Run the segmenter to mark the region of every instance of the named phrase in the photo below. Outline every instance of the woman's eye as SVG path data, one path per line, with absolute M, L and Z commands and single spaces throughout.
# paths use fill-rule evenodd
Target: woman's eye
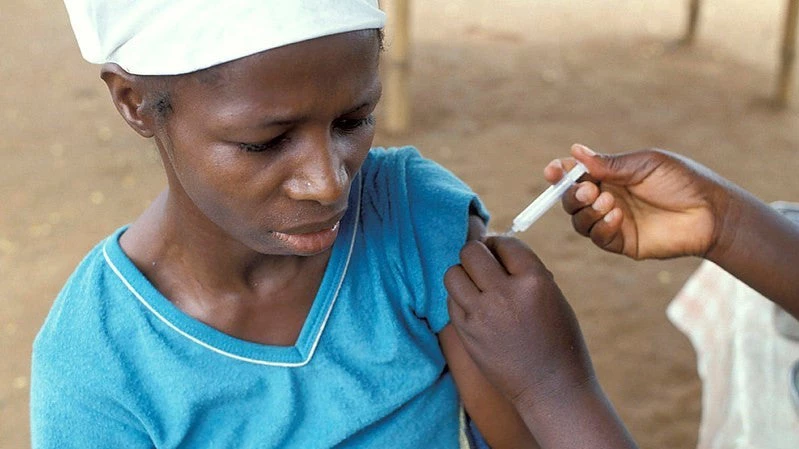
M 374 116 L 372 115 L 366 116 L 368 117 L 357 119 L 339 119 L 334 122 L 334 127 L 339 130 L 346 132 L 350 132 L 355 130 L 365 125 L 370 125 L 374 124 Z
M 287 136 L 283 135 L 280 136 L 265 142 L 257 143 L 248 143 L 242 142 L 238 143 L 239 148 L 244 151 L 251 152 L 261 152 L 273 150 L 277 150 L 278 149 L 289 140 Z

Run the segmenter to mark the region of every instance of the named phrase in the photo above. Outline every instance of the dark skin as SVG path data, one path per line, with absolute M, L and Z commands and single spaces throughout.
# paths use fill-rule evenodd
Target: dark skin
M 219 66 L 208 72 L 163 78 L 132 76 L 114 64 L 103 66 L 102 76 L 122 117 L 142 136 L 154 139 L 164 164 L 168 187 L 120 238 L 125 252 L 156 287 L 185 313 L 223 332 L 244 340 L 278 346 L 294 345 L 320 285 L 337 231 L 336 224 L 345 212 L 351 184 L 370 149 L 374 135 L 373 113 L 382 92 L 378 72 L 380 40 L 373 29 L 330 36 L 273 49 Z M 444 328 L 438 339 L 468 411 L 493 447 L 534 447 L 534 440 L 511 404 L 489 383 L 469 357 L 452 326 Z M 474 216 L 470 223 L 470 235 L 478 239 L 484 232 L 484 224 Z
M 579 160 L 589 168 L 590 177 L 565 193 L 563 204 L 578 232 L 606 250 L 637 259 L 701 256 L 711 260 L 799 317 L 799 287 L 795 282 L 799 256 L 799 229 L 779 213 L 711 171 L 689 159 L 657 149 L 618 155 L 599 155 L 578 144 L 571 149 L 574 158 L 552 161 L 545 170 L 545 178 L 554 183 Z M 461 264 L 450 269 L 445 276 L 452 322 L 473 360 L 495 386 L 512 401 L 543 448 L 632 448 L 637 447 L 599 386 L 576 318 L 549 271 L 526 245 L 514 238 L 492 237 L 467 243 L 461 252 Z
M 598 384 L 576 317 L 554 281 L 552 275 L 530 249 L 518 239 L 496 236 L 467 243 L 461 253 L 461 264 L 450 268 L 445 277 L 445 284 L 450 294 L 449 306 L 452 322 L 473 360 L 487 377 L 514 405 L 542 448 L 632 448 L 636 446 Z
M 572 217 L 574 228 L 605 250 L 625 255 L 637 260 L 697 256 L 711 260 L 794 315 L 799 317 L 799 285 L 796 281 L 799 264 L 799 228 L 782 215 L 749 193 L 696 162 L 676 154 L 661 150 L 648 150 L 616 155 L 599 155 L 580 144 L 572 148 L 573 159 L 554 160 L 545 170 L 546 179 L 554 183 L 577 159 L 587 166 L 591 175 L 564 195 L 563 207 Z

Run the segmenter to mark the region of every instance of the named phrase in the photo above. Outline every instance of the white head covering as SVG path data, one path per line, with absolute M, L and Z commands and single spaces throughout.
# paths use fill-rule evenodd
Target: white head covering
M 110 62 L 116 63 L 129 73 L 141 75 L 170 75 L 188 73 L 274 48 L 319 37 L 351 31 L 381 28 L 385 25 L 385 15 L 378 7 L 377 0 L 64 0 L 83 57 L 91 63 L 100 64 Z

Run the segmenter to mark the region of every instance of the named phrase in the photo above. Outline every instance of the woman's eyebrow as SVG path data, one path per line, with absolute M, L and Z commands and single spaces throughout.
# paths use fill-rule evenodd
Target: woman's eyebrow
M 341 115 L 346 115 L 353 114 L 366 107 L 374 105 L 379 101 L 382 95 L 382 89 L 378 88 L 368 90 L 359 104 L 358 105 L 340 114 Z M 260 129 L 272 127 L 289 126 L 297 122 L 302 117 L 275 117 L 275 118 L 263 120 L 248 128 L 256 128 Z
M 374 105 L 379 101 L 382 95 L 382 90 L 378 88 L 376 89 L 370 89 L 367 95 L 363 96 L 366 98 L 358 106 L 346 111 L 343 115 L 351 114 L 356 112 L 363 108 Z
M 364 108 L 371 105 L 374 102 L 365 102 L 360 105 L 345 112 L 341 115 L 347 115 L 355 113 Z
M 296 120 L 290 119 L 279 119 L 273 120 L 269 119 L 258 123 L 256 128 L 266 128 L 274 126 L 287 126 L 292 124 L 296 122 Z

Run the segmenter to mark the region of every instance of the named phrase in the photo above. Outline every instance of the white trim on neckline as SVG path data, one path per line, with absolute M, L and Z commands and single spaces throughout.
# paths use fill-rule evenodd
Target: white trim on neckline
M 270 366 L 294 368 L 304 366 L 309 363 L 313 356 L 329 319 L 346 275 L 351 258 L 358 229 L 358 224 L 360 213 L 363 183 L 362 176 L 358 176 L 358 193 L 357 204 L 352 221 L 353 225 L 352 234 L 343 270 L 327 310 L 306 359 L 299 362 L 277 362 L 255 359 L 241 356 L 225 351 L 205 342 L 181 329 L 158 312 L 130 283 L 112 261 L 106 249 L 109 239 L 105 242 L 102 249 L 105 260 L 115 274 L 136 298 L 143 305 L 161 321 L 179 334 L 193 342 L 214 352 L 233 359 L 255 364 Z

